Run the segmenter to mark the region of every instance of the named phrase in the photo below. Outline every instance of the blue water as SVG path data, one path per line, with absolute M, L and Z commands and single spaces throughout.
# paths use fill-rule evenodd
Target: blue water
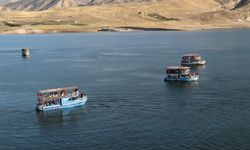
M 250 149 L 250 71 L 249 67 L 250 61 L 250 51 L 249 47 L 250 29 L 237 29 L 235 30 L 219 30 L 184 32 L 160 32 L 96 33 L 66 34 L 22 35 L 0 35 L 0 149 L 53 149 L 57 150 L 66 149 L 112 149 L 117 150 L 140 149 L 193 149 Z M 84 107 L 41 113 L 35 112 L 36 96 L 36 91 L 43 89 L 69 86 L 77 85 L 87 93 L 88 101 Z M 179 65 L 181 55 L 185 53 L 201 53 L 208 62 L 206 66 L 192 69 L 192 72 L 200 72 L 200 82 L 189 83 L 164 82 L 165 72 L 164 68 L 169 65 Z M 20 49 L 25 47 L 29 48 L 32 56 L 28 58 L 21 58 Z

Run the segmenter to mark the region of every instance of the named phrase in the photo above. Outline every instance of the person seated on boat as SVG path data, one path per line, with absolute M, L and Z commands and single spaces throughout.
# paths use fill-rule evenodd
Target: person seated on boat
M 72 96 L 77 96 L 78 94 L 78 89 L 76 89 L 72 92 Z
M 65 93 L 65 91 L 62 91 L 61 94 L 62 97 L 64 97 Z
M 68 101 L 73 101 L 74 99 L 74 97 L 72 97 L 68 99 L 70 100 Z
M 57 93 L 55 93 L 57 92 L 53 93 L 53 97 L 57 97 Z
M 55 100 L 52 100 L 52 104 L 55 105 L 56 104 Z

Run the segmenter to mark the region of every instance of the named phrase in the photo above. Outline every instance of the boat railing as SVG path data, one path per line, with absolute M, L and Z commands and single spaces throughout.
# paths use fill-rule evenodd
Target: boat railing
M 199 75 L 199 73 L 192 73 L 191 72 L 190 77 L 198 77 Z

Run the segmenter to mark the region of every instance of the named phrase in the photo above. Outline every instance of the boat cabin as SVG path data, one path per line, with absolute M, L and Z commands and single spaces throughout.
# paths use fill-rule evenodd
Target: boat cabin
M 185 75 L 190 74 L 190 67 L 183 67 L 175 66 L 171 66 L 166 68 L 166 73 L 169 74 L 170 74 Z
M 182 56 L 181 64 L 184 66 L 193 65 L 204 65 L 206 62 L 207 61 L 203 59 L 201 55 L 195 54 L 186 54 Z
M 166 71 L 167 77 L 166 75 L 165 81 L 197 81 L 199 78 L 199 74 L 197 73 L 190 73 L 190 67 L 182 67 L 176 66 L 166 67 Z
M 71 98 L 73 101 L 74 97 L 78 97 L 80 92 L 79 91 L 78 87 L 75 86 L 73 87 L 57 88 L 55 89 L 41 90 L 37 92 L 38 105 L 56 105 L 61 103 L 63 97 L 64 98 Z M 82 95 L 80 94 L 80 96 L 84 96 Z
M 187 60 L 198 61 L 202 60 L 202 56 L 197 54 L 185 54 L 182 56 L 182 60 Z

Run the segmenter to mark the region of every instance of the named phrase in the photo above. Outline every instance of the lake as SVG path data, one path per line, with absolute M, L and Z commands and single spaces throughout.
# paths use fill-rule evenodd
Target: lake
M 250 71 L 249 67 L 250 61 L 250 29 L 232 29 L 230 30 L 217 30 L 182 32 L 175 31 L 167 32 L 158 32 L 154 31 L 118 33 L 112 32 L 27 35 L 0 35 L 0 42 L 0 149 L 53 149 L 57 150 L 66 149 L 112 149 L 117 150 L 140 149 L 148 150 L 159 149 L 248 149 L 250 145 Z M 36 95 L 37 90 L 69 86 L 78 86 L 88 94 L 88 100 L 85 106 L 68 109 L 39 113 L 35 111 Z M 200 72 L 200 78 L 198 82 L 187 83 L 173 82 L 164 82 L 165 72 L 165 67 L 171 65 L 180 65 L 181 55 L 187 53 L 199 53 L 207 60 L 206 66 L 193 68 L 191 72 Z M 31 57 L 22 59 L 21 48 L 30 48 Z

